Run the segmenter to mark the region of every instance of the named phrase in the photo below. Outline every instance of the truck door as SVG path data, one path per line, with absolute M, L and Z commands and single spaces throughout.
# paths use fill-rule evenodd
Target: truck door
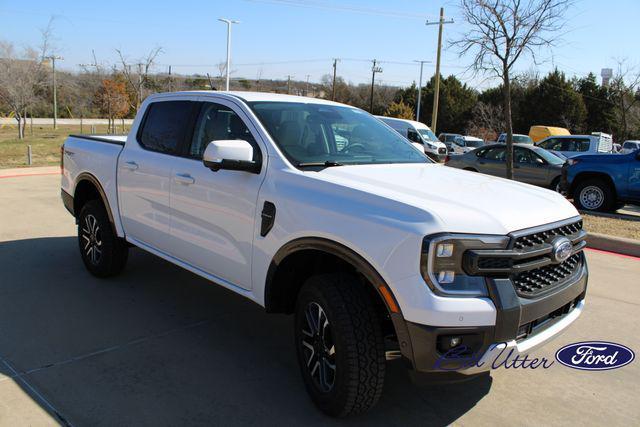
M 257 133 L 246 124 L 251 122 L 233 103 L 225 100 L 214 102 L 202 101 L 191 139 L 187 145 L 187 151 L 183 157 L 173 160 L 171 185 L 171 222 L 172 252 L 174 256 L 203 271 L 245 289 L 251 289 L 251 262 L 258 193 L 266 172 L 264 163 L 260 174 L 229 170 L 212 171 L 202 163 L 202 155 L 209 142 L 216 140 L 230 140 L 241 139 L 250 143 L 254 149 L 254 159 L 265 158 L 257 141 Z
M 169 235 L 170 207 L 169 203 L 172 165 L 183 143 L 192 114 L 192 110 L 197 103 L 192 101 L 180 100 L 163 101 L 159 100 L 148 105 L 137 134 L 130 136 L 118 160 L 118 169 L 117 173 L 120 214 L 126 237 L 166 253 L 169 248 Z

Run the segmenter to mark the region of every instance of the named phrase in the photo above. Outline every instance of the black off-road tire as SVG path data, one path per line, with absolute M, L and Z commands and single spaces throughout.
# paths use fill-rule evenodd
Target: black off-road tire
M 102 203 L 97 200 L 91 200 L 82 207 L 78 219 L 78 243 L 83 262 L 88 271 L 94 276 L 103 278 L 113 276 L 121 272 L 125 265 L 128 257 L 128 247 L 125 241 L 117 237 L 110 222 L 106 211 Z
M 610 212 L 614 210 L 616 201 L 614 192 L 610 185 L 605 180 L 595 178 L 593 179 L 586 179 L 578 183 L 573 193 L 575 206 L 580 210 L 593 211 Z M 587 192 L 591 192 L 594 196 L 594 200 L 600 200 L 600 202 L 595 201 L 590 204 L 590 200 L 588 198 Z
M 366 291 L 363 284 L 355 276 L 344 273 L 334 273 L 315 276 L 308 279 L 300 291 L 297 299 L 295 313 L 295 343 L 302 376 L 307 390 L 315 404 L 326 414 L 336 417 L 343 417 L 365 412 L 372 408 L 380 398 L 383 388 L 385 372 L 385 362 L 384 343 L 380 322 L 371 297 Z M 311 330 L 307 312 L 316 313 L 316 306 L 320 307 L 325 314 L 327 325 L 318 345 L 320 349 L 316 354 L 322 354 L 322 348 L 330 366 L 324 369 L 328 374 L 326 378 L 332 379 L 330 365 L 333 361 L 333 384 L 328 388 L 326 383 L 321 383 L 309 362 L 313 357 L 310 348 L 303 343 L 303 337 L 309 345 Z M 333 343 L 334 349 L 332 358 L 330 347 Z M 323 320 L 317 324 L 325 324 Z

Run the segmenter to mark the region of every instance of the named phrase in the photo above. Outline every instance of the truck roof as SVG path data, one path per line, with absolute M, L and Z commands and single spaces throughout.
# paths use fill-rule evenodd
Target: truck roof
M 284 94 L 246 91 L 226 91 L 204 90 L 197 90 L 195 91 L 167 92 L 150 95 L 154 97 L 166 97 L 190 95 L 196 94 L 207 95 L 212 95 L 224 97 L 230 97 L 242 100 L 246 102 L 282 102 L 309 103 L 330 105 L 343 106 L 348 105 L 318 98 L 307 97 Z

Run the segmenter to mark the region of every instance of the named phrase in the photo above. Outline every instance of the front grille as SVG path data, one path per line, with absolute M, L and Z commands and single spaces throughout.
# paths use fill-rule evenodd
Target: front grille
M 557 285 L 561 284 L 568 278 L 574 275 L 578 269 L 582 266 L 582 253 L 576 253 L 560 264 L 553 264 L 520 273 L 512 276 L 512 281 L 518 293 L 523 296 L 528 297 L 536 296 L 544 292 L 552 289 Z
M 545 229 L 541 227 L 512 233 L 510 242 L 506 249 L 490 250 L 468 250 L 464 257 L 464 267 L 468 274 L 496 278 L 509 278 L 519 296 L 526 298 L 534 298 L 564 284 L 580 271 L 584 262 L 582 250 L 586 245 L 586 234 L 582 229 L 582 220 L 552 225 Z M 559 236 L 563 236 L 570 240 L 573 246 L 573 254 L 563 262 L 554 261 L 553 246 L 554 240 Z
M 582 228 L 582 221 L 577 221 L 577 222 L 565 225 L 559 227 L 522 236 L 516 238 L 513 247 L 516 249 L 522 249 L 534 247 L 545 243 L 557 236 L 570 236 L 579 232 Z

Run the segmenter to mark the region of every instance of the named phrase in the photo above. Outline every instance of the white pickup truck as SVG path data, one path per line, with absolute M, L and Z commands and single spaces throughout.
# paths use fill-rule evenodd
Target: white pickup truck
M 152 95 L 144 101 L 127 137 L 69 136 L 62 148 L 62 200 L 77 222 L 79 250 L 87 270 L 99 277 L 114 276 L 124 268 L 130 246 L 138 247 L 263 305 L 268 313 L 293 313 L 297 355 L 306 388 L 315 403 L 328 415 L 343 416 L 371 409 L 382 393 L 386 359 L 402 358 L 416 371 L 453 379 L 468 378 L 488 370 L 492 361 L 505 347 L 516 355 L 530 352 L 567 328 L 582 312 L 587 283 L 587 266 L 583 251 L 585 235 L 580 216 L 570 203 L 553 191 L 435 164 L 389 127 L 361 109 L 323 100 L 265 93 L 201 91 Z

